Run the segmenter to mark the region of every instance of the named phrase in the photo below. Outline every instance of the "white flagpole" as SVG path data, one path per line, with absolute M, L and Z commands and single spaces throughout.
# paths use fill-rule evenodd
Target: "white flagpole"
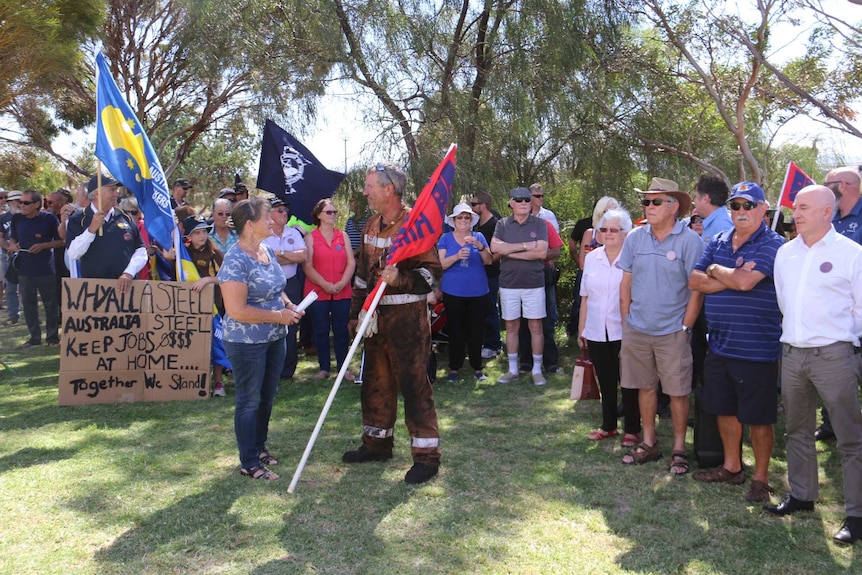
M 287 491 L 289 493 L 293 494 L 306 464 L 330 408 L 349 366 L 351 360 L 363 338 L 368 325 L 386 288 L 386 282 L 381 282 L 380 288 L 375 295 L 361 325 L 357 329 L 356 335 L 338 374 L 302 456 Z

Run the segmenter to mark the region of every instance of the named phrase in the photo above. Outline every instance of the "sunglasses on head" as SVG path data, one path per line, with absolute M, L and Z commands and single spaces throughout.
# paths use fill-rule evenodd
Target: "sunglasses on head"
M 375 167 L 375 168 L 378 172 L 382 172 L 389 182 L 394 188 L 394 182 L 390 176 L 389 175 L 385 165 L 381 163 L 378 163 Z
M 732 211 L 737 211 L 743 209 L 747 211 L 753 210 L 759 204 L 751 201 L 746 201 L 741 203 L 737 202 L 731 202 L 729 205 Z
M 530 198 L 512 198 L 513 201 L 517 203 L 526 203 L 531 201 Z
M 641 204 L 644 208 L 651 204 L 655 206 L 661 206 L 664 202 L 673 203 L 675 200 L 670 199 L 656 198 L 644 198 L 641 200 Z

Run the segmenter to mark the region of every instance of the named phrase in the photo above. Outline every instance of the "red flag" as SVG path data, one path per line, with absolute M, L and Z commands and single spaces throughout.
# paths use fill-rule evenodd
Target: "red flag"
M 436 243 L 442 233 L 448 204 L 454 180 L 457 145 L 453 143 L 418 197 L 405 224 L 393 239 L 387 259 L 387 264 L 396 264 L 431 249 Z M 382 288 L 379 282 L 368 295 L 362 308 L 368 311 L 375 294 Z
M 781 193 L 779 200 L 779 205 L 792 209 L 796 194 L 803 188 L 809 185 L 816 183 L 800 169 L 795 163 L 791 161 L 788 166 Z

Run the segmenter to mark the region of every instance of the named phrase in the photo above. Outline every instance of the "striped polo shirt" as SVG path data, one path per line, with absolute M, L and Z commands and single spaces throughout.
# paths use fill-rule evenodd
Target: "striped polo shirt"
M 694 269 L 704 272 L 712 263 L 733 269 L 752 261 L 756 262 L 754 270 L 767 276 L 750 291 L 727 289 L 705 296 L 705 310 L 708 328 L 708 343 L 711 350 L 718 356 L 756 362 L 768 362 L 777 360 L 780 356 L 781 314 L 778 306 L 773 277 L 774 262 L 777 251 L 784 243 L 784 239 L 762 223 L 760 228 L 734 253 L 731 245 L 735 228 L 722 232 L 707 245 L 700 261 Z

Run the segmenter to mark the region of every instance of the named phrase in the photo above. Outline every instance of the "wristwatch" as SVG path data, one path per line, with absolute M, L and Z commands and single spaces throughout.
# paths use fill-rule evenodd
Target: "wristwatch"
M 692 333 L 692 328 L 687 326 L 683 325 L 681 329 L 681 331 L 685 333 L 687 335 L 691 335 Z
M 283 257 L 284 255 L 284 250 L 282 249 L 277 253 L 278 257 Z
M 706 275 L 711 278 L 714 278 L 714 271 L 718 264 L 713 263 L 708 266 L 706 270 Z

